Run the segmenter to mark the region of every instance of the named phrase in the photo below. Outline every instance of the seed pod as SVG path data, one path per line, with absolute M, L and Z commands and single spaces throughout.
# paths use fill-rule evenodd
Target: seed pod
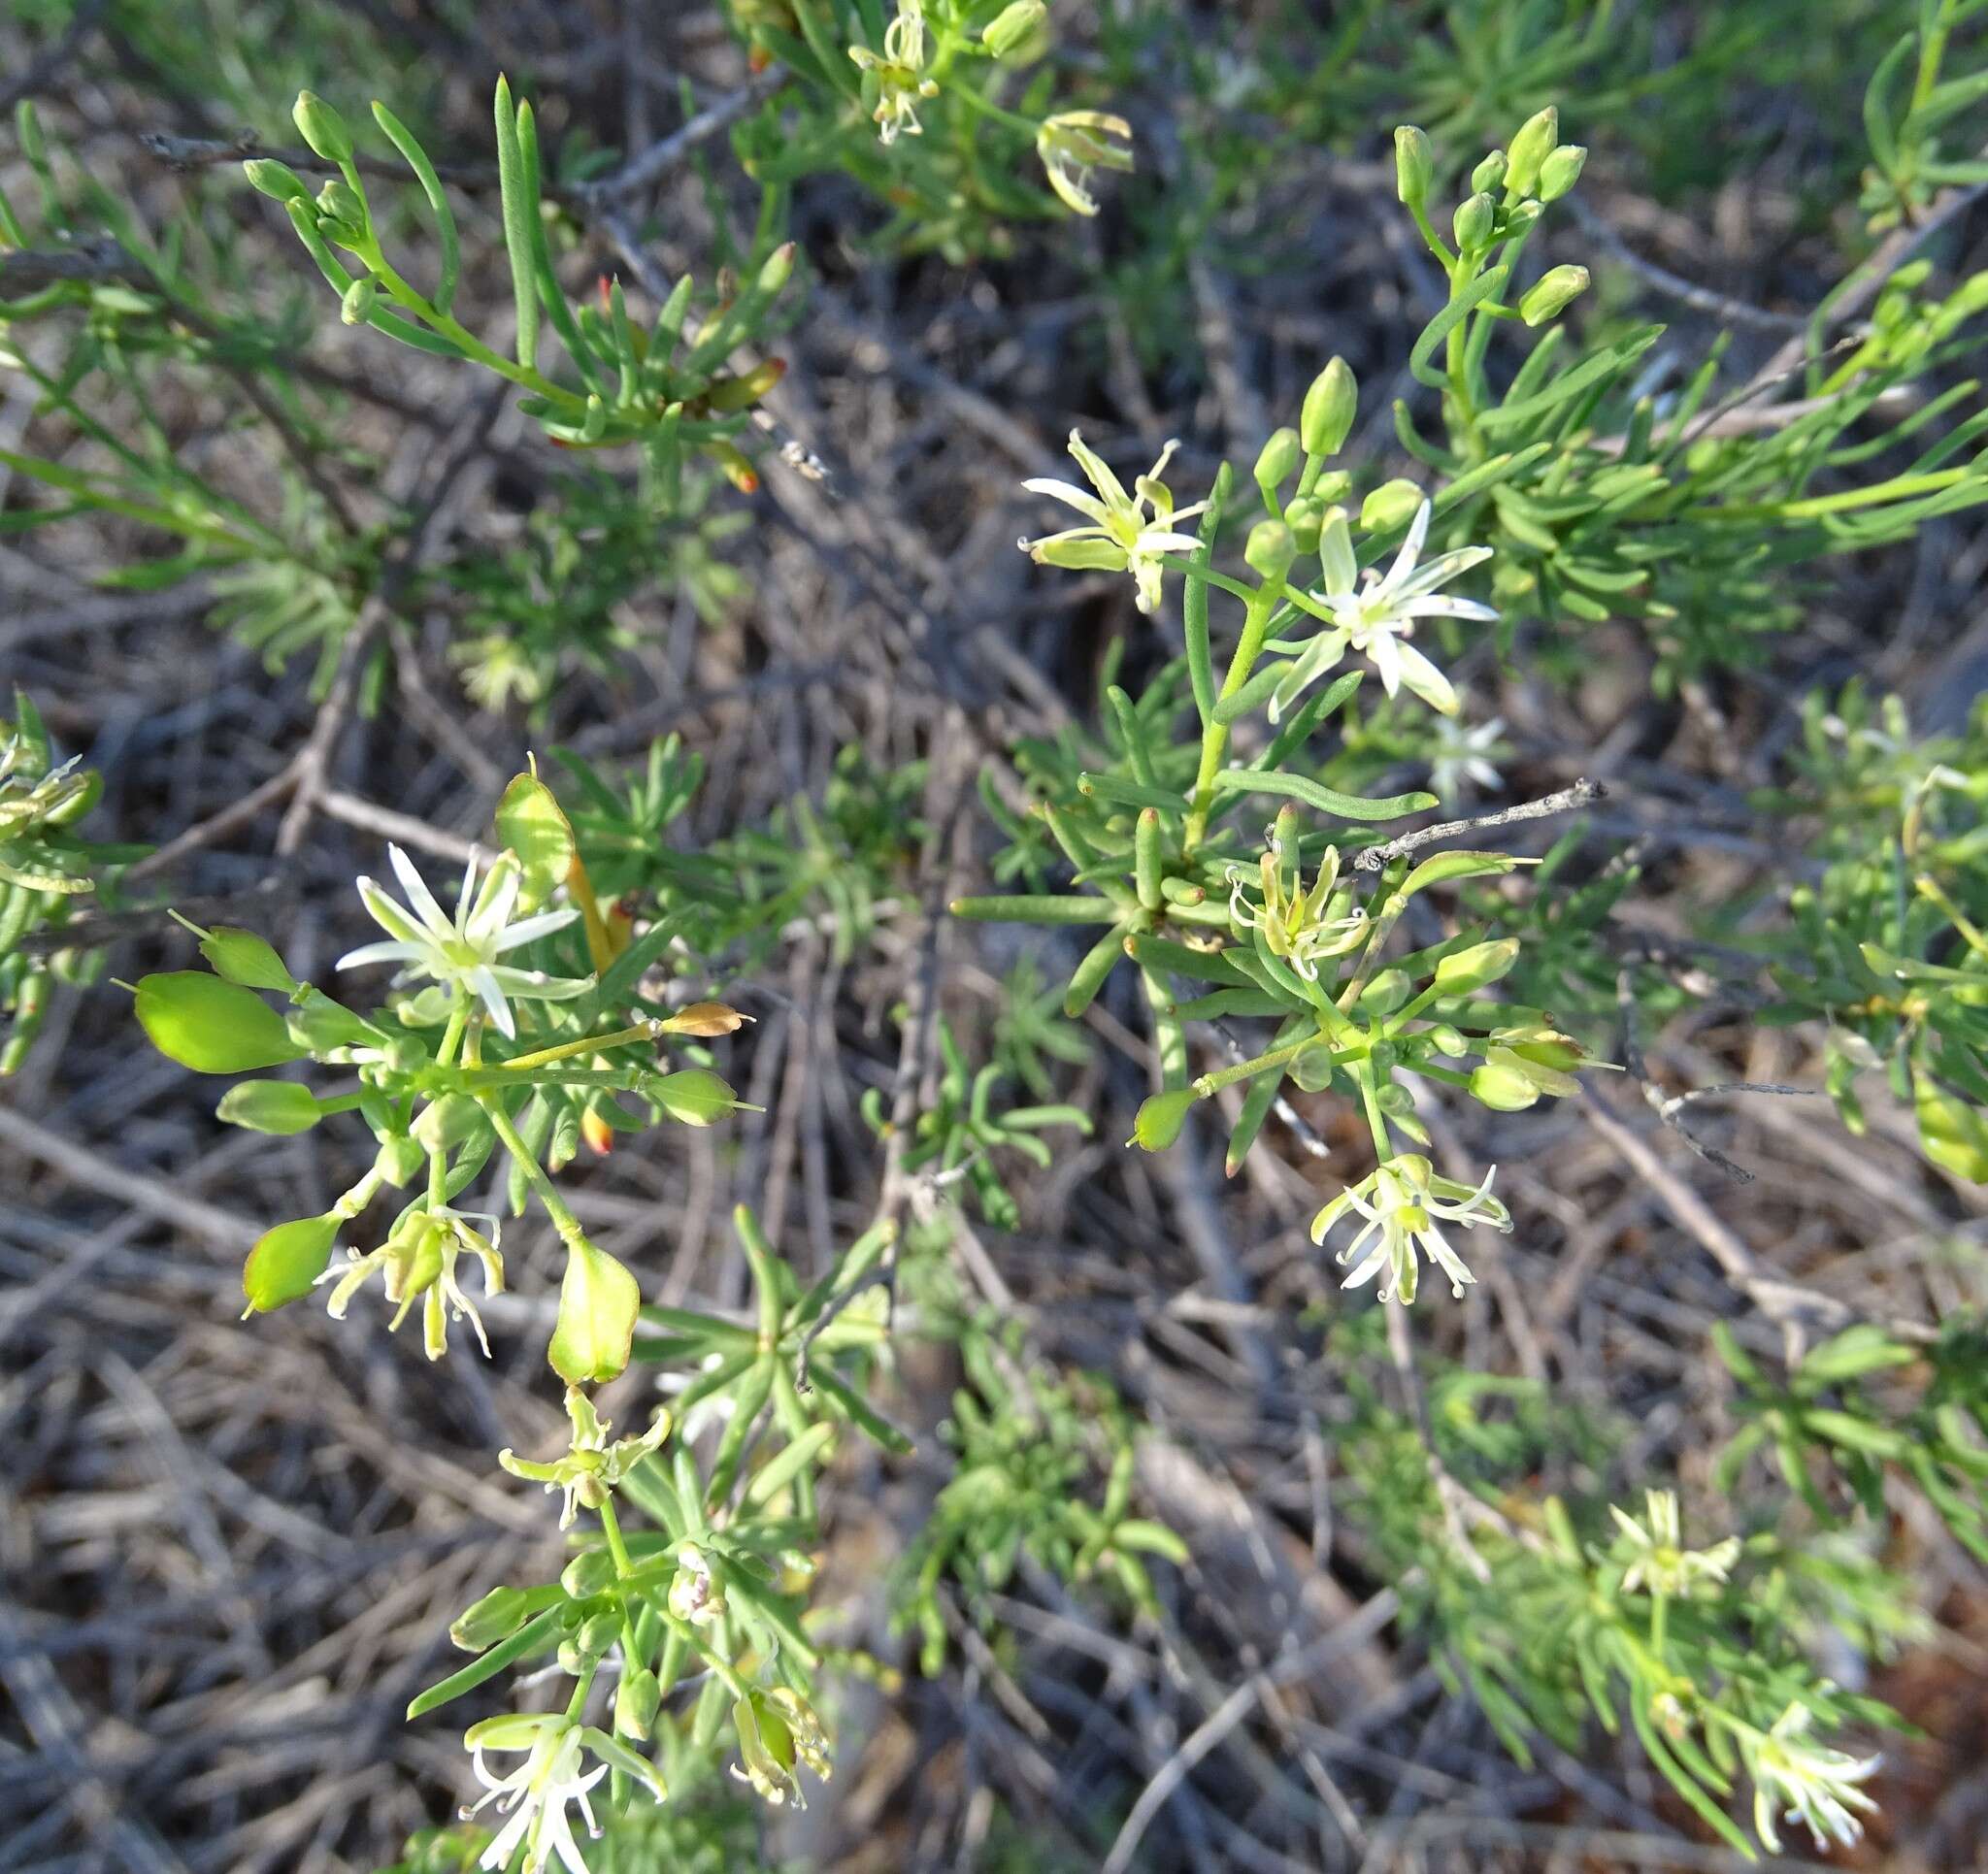
M 244 1289 L 249 1314 L 269 1311 L 308 1294 L 328 1266 L 340 1226 L 338 1217 L 329 1213 L 275 1226 L 256 1240 L 244 1266 Z
M 217 927 L 205 933 L 198 948 L 217 974 L 232 984 L 291 995 L 299 987 L 277 952 L 264 938 L 249 931 L 228 927 Z
M 137 985 L 136 1013 L 148 1036 L 159 1051 L 179 1064 L 203 1072 L 237 1073 L 274 1067 L 300 1058 L 305 1051 L 291 1039 L 282 1018 L 250 990 L 203 971 L 177 971 L 146 975 Z
M 218 1104 L 216 1115 L 221 1121 L 247 1130 L 277 1135 L 292 1135 L 308 1130 L 319 1122 L 319 1105 L 309 1088 L 293 1081 L 248 1080 L 232 1087 Z

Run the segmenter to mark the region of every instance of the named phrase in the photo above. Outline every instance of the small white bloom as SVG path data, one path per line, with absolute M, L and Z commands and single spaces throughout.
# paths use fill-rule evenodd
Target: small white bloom
M 1383 1301 L 1397 1295 L 1405 1304 L 1413 1302 L 1418 1285 L 1418 1252 L 1442 1269 L 1458 1299 L 1474 1278 L 1437 1227 L 1439 1219 L 1473 1227 L 1483 1223 L 1508 1233 L 1513 1226 L 1507 1207 L 1489 1194 L 1495 1166 L 1475 1188 L 1435 1174 L 1426 1157 L 1405 1154 L 1391 1160 L 1319 1210 L 1311 1226 L 1312 1240 L 1322 1243 L 1332 1227 L 1349 1208 L 1365 1219 L 1365 1228 L 1337 1258 L 1342 1264 L 1354 1263 L 1342 1285 L 1356 1287 L 1385 1272 L 1388 1279 L 1378 1292 Z M 1378 1233 L 1363 1257 L 1361 1248 Z
M 1467 727 L 1448 715 L 1439 716 L 1436 748 L 1431 770 L 1430 789 L 1445 801 L 1461 797 L 1466 780 L 1484 793 L 1495 792 L 1502 784 L 1502 776 L 1490 758 L 1500 751 L 1500 740 L 1507 725 L 1498 716 L 1474 727 Z
M 1384 576 L 1373 568 L 1360 575 L 1343 513 L 1333 514 L 1319 541 L 1325 589 L 1311 595 L 1330 611 L 1334 624 L 1307 641 L 1273 641 L 1272 648 L 1298 656 L 1269 703 L 1270 719 L 1276 723 L 1309 684 L 1337 666 L 1349 648 L 1368 656 L 1379 674 L 1386 694 L 1392 699 L 1404 685 L 1441 712 L 1453 716 L 1460 704 L 1444 674 L 1408 641 L 1420 617 L 1446 616 L 1488 622 L 1497 620 L 1495 608 L 1474 602 L 1441 595 L 1438 589 L 1491 556 L 1490 547 L 1464 547 L 1419 563 L 1434 510 L 1424 500 L 1395 560 Z
M 1612 1504 L 1609 1511 L 1629 1547 L 1631 1560 L 1622 1581 L 1623 1591 L 1631 1594 L 1646 1588 L 1650 1594 L 1688 1598 L 1701 1591 L 1709 1593 L 1725 1582 L 1742 1547 L 1739 1537 L 1728 1537 L 1707 1550 L 1687 1550 L 1682 1547 L 1679 1506 L 1673 1492 L 1651 1490 L 1646 1492 L 1645 1522 L 1640 1523 Z
M 624 1745 L 562 1713 L 502 1715 L 483 1721 L 466 1731 L 464 1743 L 472 1751 L 473 1768 L 487 1792 L 463 1813 L 468 1818 L 493 1800 L 506 1820 L 477 1863 L 483 1870 L 508 1870 L 521 1845 L 526 1850 L 521 1874 L 535 1874 L 555 1863 L 568 1874 L 588 1874 L 566 1810 L 577 1803 L 590 1837 L 601 1834 L 587 1793 L 613 1767 L 622 1769 L 659 1800 L 665 1792 L 652 1767 Z M 525 1762 L 507 1774 L 497 1774 L 485 1763 L 484 1752 L 526 1752 Z M 581 1772 L 586 1752 L 602 1759 L 592 1771 Z
M 564 979 L 501 964 L 500 957 L 572 923 L 580 914 L 573 906 L 510 921 L 520 889 L 520 864 L 513 853 L 501 853 L 478 888 L 475 862 L 466 869 L 453 917 L 444 911 L 401 847 L 389 845 L 389 861 L 413 909 L 404 909 L 368 876 L 355 881 L 366 909 L 392 940 L 362 945 L 338 959 L 339 970 L 384 962 L 404 964 L 396 983 L 422 977 L 466 989 L 480 1001 L 493 1026 L 509 1038 L 516 1035 L 507 999 L 568 1000 L 588 992 L 590 979 Z
M 459 1283 L 456 1266 L 462 1254 L 474 1255 L 482 1266 L 485 1298 L 504 1291 L 504 1265 L 498 1248 L 502 1222 L 492 1213 L 462 1213 L 444 1203 L 415 1210 L 382 1246 L 365 1255 L 349 1250 L 347 1266 L 329 1268 L 316 1278 L 316 1286 L 333 1283 L 326 1309 L 334 1320 L 344 1321 L 351 1298 L 370 1276 L 381 1271 L 386 1299 L 398 1305 L 388 1331 L 397 1331 L 417 1299 L 424 1303 L 424 1346 L 429 1360 L 438 1360 L 447 1352 L 447 1320 L 468 1317 L 485 1359 L 491 1353 L 479 1310 Z M 471 1220 L 488 1225 L 488 1234 L 471 1228 Z
M 861 46 L 849 49 L 849 56 L 862 72 L 876 74 L 880 92 L 873 115 L 881 144 L 891 146 L 900 134 L 918 135 L 923 131 L 915 112 L 920 101 L 938 94 L 939 85 L 922 76 L 926 55 L 926 38 L 921 0 L 900 0 L 897 14 L 885 30 L 882 54 Z
M 1808 1709 L 1799 1701 L 1792 1703 L 1768 1732 L 1742 1737 L 1741 1748 L 1756 1788 L 1754 1817 L 1756 1833 L 1770 1853 L 1778 1854 L 1782 1846 L 1776 1827 L 1777 1809 L 1806 1823 L 1818 1848 L 1827 1848 L 1829 1835 L 1847 1847 L 1862 1838 L 1863 1825 L 1852 1809 L 1874 1813 L 1878 1805 L 1858 1787 L 1880 1768 L 1882 1758 L 1876 1755 L 1861 1759 L 1842 1752 L 1800 1741 L 1812 1721 Z
M 1129 571 L 1135 579 L 1138 610 L 1150 614 L 1160 604 L 1165 552 L 1193 552 L 1200 544 L 1194 536 L 1178 532 L 1176 524 L 1203 513 L 1206 501 L 1176 510 L 1172 494 L 1160 479 L 1179 444 L 1170 440 L 1148 473 L 1135 479 L 1136 497 L 1128 494 L 1113 473 L 1073 428 L 1068 449 L 1084 472 L 1096 494 L 1057 478 L 1030 478 L 1022 484 L 1029 491 L 1058 500 L 1084 515 L 1089 525 L 1017 543 L 1039 563 L 1079 570 Z
M 586 1874 L 586 1865 L 574 1836 L 566 1808 L 577 1803 L 590 1837 L 601 1834 L 586 1794 L 608 1772 L 605 1764 L 581 1774 L 583 1759 L 580 1726 L 560 1713 L 535 1718 L 516 1716 L 491 1720 L 471 1728 L 464 1740 L 473 1753 L 473 1769 L 487 1792 L 464 1813 L 469 1817 L 493 1800 L 505 1821 L 477 1863 L 482 1870 L 509 1870 L 520 1844 L 526 1847 L 523 1874 L 536 1874 L 554 1861 L 569 1874 Z M 505 1776 L 493 1772 L 484 1760 L 484 1750 L 527 1751 L 526 1761 Z
M 660 1446 L 672 1430 L 673 1418 L 667 1410 L 658 1410 L 647 1430 L 638 1436 L 610 1441 L 611 1422 L 600 1419 L 590 1399 L 580 1388 L 569 1385 L 564 1402 L 573 1429 L 566 1456 L 547 1462 L 519 1459 L 509 1448 L 499 1452 L 499 1464 L 507 1472 L 562 1493 L 561 1529 L 572 1527 L 579 1506 L 596 1510 L 629 1470 Z

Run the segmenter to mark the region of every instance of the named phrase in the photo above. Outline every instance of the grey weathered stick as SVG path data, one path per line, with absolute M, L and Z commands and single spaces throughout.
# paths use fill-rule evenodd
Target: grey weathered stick
M 1356 861 L 1357 870 L 1375 872 L 1396 858 L 1406 857 L 1425 845 L 1465 834 L 1498 828 L 1576 809 L 1607 796 L 1603 785 L 1585 777 L 1552 796 L 1485 815 L 1439 823 L 1361 851 Z

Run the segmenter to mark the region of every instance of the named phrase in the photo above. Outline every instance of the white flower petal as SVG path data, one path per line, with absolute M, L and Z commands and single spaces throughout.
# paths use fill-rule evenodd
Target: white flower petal
M 454 936 L 455 925 L 443 909 L 404 850 L 396 844 L 388 844 L 389 862 L 415 915 L 435 937 L 446 938 Z
M 344 954 L 334 964 L 334 969 L 339 970 L 382 962 L 398 962 L 418 963 L 429 953 L 428 948 L 406 941 L 379 941 L 359 946 Z
M 504 954 L 571 924 L 580 915 L 576 907 L 564 907 L 528 917 L 501 931 L 490 947 L 494 954 Z

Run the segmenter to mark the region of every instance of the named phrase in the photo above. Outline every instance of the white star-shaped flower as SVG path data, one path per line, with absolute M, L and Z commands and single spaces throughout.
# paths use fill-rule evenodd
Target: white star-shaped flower
M 401 847 L 389 845 L 389 861 L 412 908 L 403 908 L 369 877 L 359 877 L 356 887 L 369 913 L 391 939 L 361 945 L 338 959 L 339 970 L 384 962 L 404 964 L 396 983 L 422 977 L 466 989 L 480 1002 L 495 1029 L 514 1039 L 516 1032 L 507 999 L 569 1000 L 588 992 L 591 980 L 558 978 L 502 964 L 498 959 L 575 921 L 580 912 L 571 906 L 511 921 L 521 883 L 521 868 L 514 853 L 501 853 L 478 887 L 475 862 L 466 869 L 453 917 L 446 913 Z
M 1085 516 L 1088 525 L 1017 543 L 1039 563 L 1078 570 L 1129 571 L 1135 579 L 1138 610 L 1150 614 L 1160 604 L 1165 552 L 1192 552 L 1200 546 L 1196 537 L 1177 531 L 1176 523 L 1201 514 L 1206 501 L 1176 510 L 1171 492 L 1160 479 L 1179 443 L 1169 440 L 1149 473 L 1135 478 L 1136 495 L 1129 495 L 1113 473 L 1073 428 L 1068 449 L 1084 472 L 1095 493 L 1057 478 L 1031 478 L 1022 485 L 1029 491 L 1058 500 Z
M 1338 665 L 1349 648 L 1370 658 L 1391 699 L 1405 686 L 1446 716 L 1457 713 L 1459 702 L 1445 674 L 1409 641 L 1419 618 L 1446 616 L 1490 623 L 1499 616 L 1492 607 L 1441 594 L 1440 588 L 1492 556 L 1490 547 L 1458 548 L 1423 563 L 1420 557 L 1432 517 L 1432 505 L 1424 500 L 1392 565 L 1384 575 L 1372 568 L 1360 575 L 1344 515 L 1335 512 L 1321 533 L 1320 549 L 1325 589 L 1308 596 L 1324 607 L 1334 623 L 1307 641 L 1272 641 L 1270 648 L 1296 655 L 1297 660 L 1273 694 L 1268 713 L 1275 724 L 1308 687 Z
M 1852 1809 L 1874 1813 L 1878 1805 L 1857 1786 L 1875 1773 L 1883 1760 L 1876 1755 L 1859 1760 L 1845 1753 L 1801 1741 L 1812 1719 L 1807 1707 L 1799 1701 L 1792 1703 L 1767 1733 L 1758 1733 L 1747 1755 L 1747 1767 L 1755 1785 L 1754 1822 L 1757 1834 L 1770 1853 L 1779 1854 L 1781 1845 L 1776 1826 L 1776 1809 L 1805 1822 L 1819 1849 L 1827 1847 L 1830 1835 L 1847 1847 L 1862 1838 L 1863 1825 Z
M 1319 1210 L 1311 1226 L 1312 1240 L 1321 1243 L 1334 1225 L 1349 1208 L 1365 1219 L 1365 1227 L 1337 1259 L 1353 1266 L 1342 1284 L 1350 1289 L 1386 1272 L 1387 1280 L 1378 1292 L 1383 1301 L 1397 1295 L 1406 1305 L 1413 1302 L 1418 1285 L 1418 1252 L 1442 1269 L 1458 1298 L 1474 1278 L 1437 1226 L 1440 1220 L 1510 1232 L 1512 1219 L 1503 1202 L 1489 1196 L 1495 1166 L 1474 1188 L 1434 1173 L 1427 1158 L 1407 1154 L 1391 1160 Z

